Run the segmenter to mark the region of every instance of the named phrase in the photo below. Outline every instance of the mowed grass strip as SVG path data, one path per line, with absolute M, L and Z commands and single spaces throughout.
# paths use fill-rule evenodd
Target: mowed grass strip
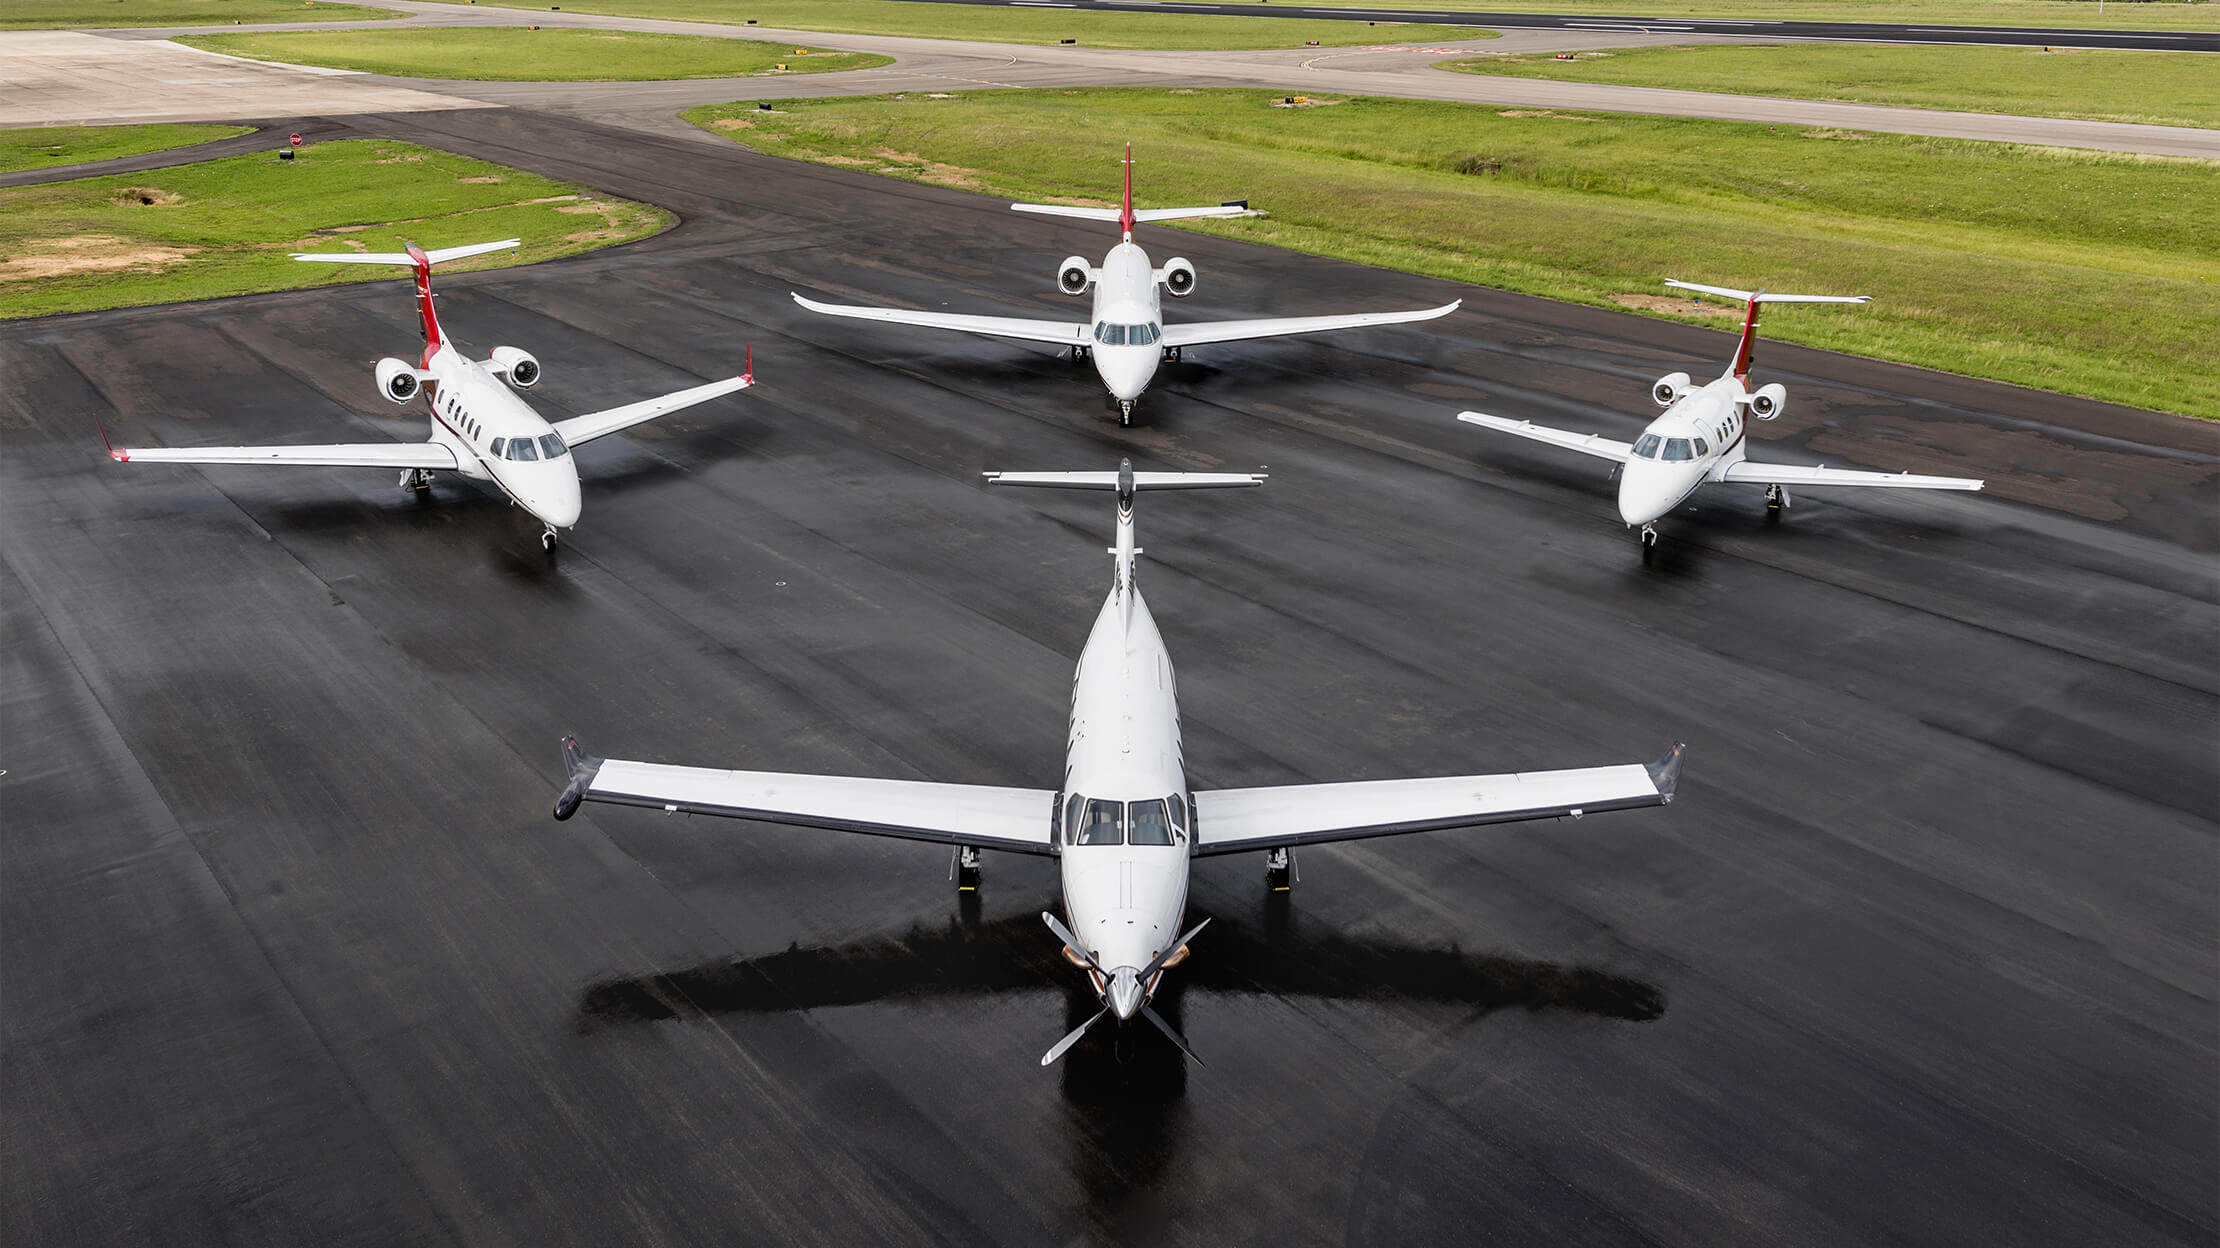
M 352 140 L 311 145 L 293 162 L 258 153 L 166 169 L 0 190 L 0 319 L 143 305 L 390 277 L 397 271 L 368 266 L 303 264 L 287 258 L 294 251 L 398 251 L 412 241 L 429 248 L 520 237 L 521 249 L 457 263 L 455 269 L 500 267 L 589 250 L 657 233 L 671 221 L 661 209 L 437 150 L 389 140 Z
M 0 4 L 0 30 L 113 28 L 118 27 L 175 26 L 390 19 L 406 16 L 403 12 L 366 6 L 331 3 L 320 0 L 7 0 Z
M 742 39 L 578 28 L 489 27 L 485 28 L 414 28 L 220 34 L 178 37 L 177 42 L 216 52 L 282 62 L 418 78 L 501 81 L 636 81 L 812 73 L 869 68 L 893 62 L 891 57 Z
M 1180 14 L 1174 5 L 1163 11 L 1004 7 L 999 5 L 922 3 L 909 0 L 704 0 L 581 0 L 563 5 L 566 12 L 685 20 L 740 25 L 751 21 L 766 28 L 1056 46 L 1067 40 L 1084 47 L 1126 49 L 1246 49 L 1360 45 L 1424 40 L 1429 43 L 1495 37 L 1493 32 L 1471 28 L 1332 20 Z
M 0 173 L 62 167 L 174 149 L 249 133 L 251 126 L 158 124 L 131 126 L 71 126 L 0 130 Z
M 2220 59 L 2209 53 L 1921 45 L 1793 44 L 1668 47 L 1584 53 L 1572 61 L 1545 55 L 1493 56 L 1445 62 L 1439 67 L 1468 73 L 1993 113 L 2212 128 L 2220 126 Z
M 2081 29 L 2213 31 L 2220 26 L 2220 8 L 2209 1 L 2138 0 L 2102 7 L 2087 0 L 1723 0 L 1552 0 L 1547 5 L 1512 8 L 1466 0 L 1397 0 L 1390 6 L 1375 0 L 1303 0 L 1310 6 L 1411 9 L 1528 11 L 1562 15 L 1659 19 L 1696 18 L 1931 25 L 1936 24 Z M 1252 3 L 1269 10 L 1266 0 L 1214 0 L 1226 4 Z
M 1311 107 L 1283 107 L 1273 92 L 1133 89 L 782 101 L 778 114 L 736 103 L 684 115 L 761 150 L 1018 199 L 1113 202 L 1118 141 L 1133 139 L 1142 206 L 1250 199 L 1269 217 L 1192 224 L 1191 228 L 1364 263 L 1601 306 L 1668 315 L 1689 303 L 1665 298 L 1664 277 L 1753 289 L 1872 295 L 1876 302 L 1856 309 L 1777 306 L 1766 316 L 1767 337 L 2156 409 L 2220 418 L 2220 187 L 2220 163 L 1692 119 L 1586 114 L 1375 98 L 1314 98 Z

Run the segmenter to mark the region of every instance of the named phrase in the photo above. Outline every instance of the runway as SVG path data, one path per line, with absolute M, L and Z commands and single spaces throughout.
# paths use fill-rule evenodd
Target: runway
M 1193 351 L 1121 431 L 1088 372 L 1041 349 L 806 316 L 787 293 L 1053 316 L 1055 260 L 1109 241 L 1086 223 L 1018 218 L 997 201 L 511 108 L 283 122 L 411 139 L 667 206 L 685 223 L 655 240 L 560 262 L 441 280 L 445 327 L 473 348 L 524 345 L 547 369 L 533 402 L 558 418 L 728 373 L 752 343 L 759 387 L 582 450 L 585 517 L 553 568 L 521 513 L 452 479 L 419 504 L 378 471 L 118 466 L 101 455 L 94 415 L 122 445 L 409 438 L 423 422 L 373 395 L 371 362 L 418 347 L 402 281 L 0 325 L 1 1000 L 0 1240 L 13 1244 L 1201 1243 L 2208 1244 L 2220 1230 L 2216 961 L 2220 428 L 2195 422 L 1764 342 L 1757 367 L 1792 395 L 1753 456 L 1990 477 L 1983 495 L 1804 494 L 1770 530 L 1756 490 L 1699 497 L 1645 569 L 1598 466 L 1455 423 L 1464 406 L 1629 436 L 1656 375 L 1723 363 L 1731 336 L 1163 230 L 1140 241 L 1193 259 L 1202 281 L 1173 319 L 1414 307 L 1461 294 L 1465 309 L 1433 324 Z M 1039 910 L 1056 903 L 1052 862 L 990 854 L 983 903 L 965 914 L 935 847 L 596 807 L 552 822 L 562 732 L 615 757 L 1054 787 L 1072 665 L 1106 583 L 1111 514 L 1098 495 L 982 489 L 980 471 L 1112 467 L 1127 454 L 1141 467 L 1269 469 L 1264 489 L 1140 499 L 1141 581 L 1181 671 L 1187 765 L 1197 787 L 1605 764 L 1690 744 L 1680 800 L 1666 809 L 1303 851 L 1293 899 L 1275 909 L 1247 857 L 1200 864 L 1191 909 L 1214 919 L 1181 975 L 1176 1017 L 1209 1066 L 1181 1069 L 1144 1044 L 1129 1067 L 1092 1039 L 1055 1071 L 1036 1066 L 1075 1006 Z

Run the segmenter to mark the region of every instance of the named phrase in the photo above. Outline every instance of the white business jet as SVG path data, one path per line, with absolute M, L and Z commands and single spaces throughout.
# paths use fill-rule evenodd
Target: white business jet
M 447 471 L 495 485 L 544 525 L 542 544 L 552 555 L 561 530 L 575 526 L 581 511 L 580 480 L 569 450 L 584 443 L 753 385 L 751 351 L 744 374 L 648 400 L 550 423 L 501 383 L 527 390 L 539 380 L 542 368 L 533 356 L 517 347 L 496 346 L 485 361 L 472 360 L 443 335 L 433 304 L 429 275 L 434 264 L 516 247 L 518 239 L 424 251 L 412 243 L 405 253 L 293 254 L 298 261 L 413 266 L 425 344 L 419 366 L 391 356 L 376 363 L 375 376 L 380 395 L 405 406 L 421 392 L 431 410 L 430 438 L 427 442 L 186 448 L 110 448 L 117 462 L 376 467 L 402 469 L 401 486 L 427 492 L 433 471 Z
M 1292 849 L 1303 845 L 1659 805 L 1671 802 L 1683 762 L 1678 745 L 1657 762 L 1568 770 L 1192 792 L 1185 776 L 1174 676 L 1162 637 L 1135 584 L 1134 496 L 1141 490 L 1256 486 L 1264 475 L 1134 471 L 1127 460 L 1117 472 L 990 473 L 989 483 L 1117 491 L 1113 584 L 1077 664 L 1062 791 L 831 776 L 719 770 L 594 758 L 569 737 L 563 743 L 569 782 L 553 808 L 556 819 L 568 819 L 585 800 L 954 844 L 961 889 L 976 889 L 983 848 L 1059 856 L 1069 928 L 1047 912 L 1042 919 L 1064 943 L 1064 958 L 1083 971 L 1103 1008 L 1047 1051 L 1041 1064 L 1054 1062 L 1106 1015 L 1145 1018 L 1193 1057 L 1185 1041 L 1149 1006 L 1164 972 L 1182 962 L 1202 924 L 1181 932 L 1192 858 L 1265 850 L 1269 886 L 1284 892 L 1293 874 Z
M 1119 410 L 1121 425 L 1130 425 L 1137 401 L 1163 362 L 1178 362 L 1185 347 L 1428 320 L 1454 312 L 1462 300 L 1426 310 L 1313 317 L 1257 319 L 1165 325 L 1158 287 L 1179 299 L 1194 293 L 1196 270 L 1186 258 L 1174 257 L 1158 268 L 1132 239 L 1137 222 L 1255 215 L 1244 205 L 1136 210 L 1133 206 L 1131 143 L 1126 150 L 1123 203 L 1121 209 L 1018 203 L 1011 206 L 1016 211 L 1118 223 L 1122 239 L 1096 268 L 1071 255 L 1059 265 L 1057 283 L 1064 294 L 1078 296 L 1094 288 L 1093 311 L 1088 323 L 942 313 L 878 307 L 826 304 L 793 294 L 800 305 L 817 313 L 1048 343 L 1068 348 L 1075 358 L 1088 356 Z
M 1857 486 L 1965 490 L 1981 490 L 1982 480 L 1761 463 L 1745 459 L 1747 419 L 1774 420 L 1786 407 L 1786 389 L 1776 382 L 1751 390 L 1747 388 L 1760 303 L 1866 303 L 1870 297 L 1816 296 L 1743 291 L 1668 280 L 1668 286 L 1747 302 L 1745 323 L 1734 359 L 1722 376 L 1698 388 L 1683 371 L 1670 374 L 1655 382 L 1651 397 L 1665 410 L 1633 444 L 1470 411 L 1459 413 L 1458 420 L 1606 459 L 1622 465 L 1617 502 L 1625 524 L 1640 527 L 1645 559 L 1659 540 L 1655 524 L 1704 482 L 1765 484 L 1768 520 L 1775 520 L 1790 501 L 1785 486 Z

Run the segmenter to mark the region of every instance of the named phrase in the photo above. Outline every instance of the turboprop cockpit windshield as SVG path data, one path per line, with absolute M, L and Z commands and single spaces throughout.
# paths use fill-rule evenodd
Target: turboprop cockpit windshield
M 1169 846 L 1185 842 L 1185 801 L 1178 796 L 1127 803 L 1100 799 L 1086 799 L 1074 794 L 1067 802 L 1064 844 L 1080 846 L 1136 845 L 1141 846 Z

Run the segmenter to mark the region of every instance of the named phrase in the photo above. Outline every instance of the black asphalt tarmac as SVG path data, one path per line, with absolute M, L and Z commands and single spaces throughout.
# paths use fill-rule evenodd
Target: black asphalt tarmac
M 2220 428 L 1787 346 L 1761 345 L 1758 368 L 1793 396 L 1753 456 L 1990 477 L 1984 495 L 1808 492 L 1770 529 L 1756 490 L 1699 495 L 1645 568 L 1598 465 L 1455 423 L 1464 406 L 1629 436 L 1658 374 L 1723 364 L 1730 336 L 1158 230 L 1141 241 L 1194 259 L 1202 284 L 1175 318 L 1467 304 L 1430 325 L 1196 351 L 1144 399 L 1144 425 L 1121 431 L 1088 371 L 1034 347 L 810 317 L 787 294 L 1077 317 L 1052 284 L 1057 259 L 1106 249 L 1105 231 L 946 191 L 504 110 L 350 122 L 671 206 L 686 224 L 636 247 L 440 282 L 447 327 L 472 347 L 526 346 L 547 368 L 534 402 L 559 417 L 733 372 L 752 343 L 760 387 L 583 450 L 585 518 L 552 568 L 522 513 L 466 482 L 414 501 L 384 472 L 111 464 L 98 439 L 174 445 L 421 437 L 423 420 L 375 397 L 371 363 L 418 346 L 402 281 L 0 326 L 1 1001 L 0 1239 L 9 1244 L 1193 1243 L 2208 1244 L 2220 1233 L 2219 826 Z M 1295 894 L 1275 907 L 1247 857 L 1197 867 L 1192 912 L 1213 917 L 1170 1005 L 1209 1066 L 1183 1069 L 1147 1034 L 1093 1037 L 1053 1071 L 1036 1064 L 1081 1004 L 1036 912 L 1057 902 L 1053 861 L 990 856 L 983 901 L 960 905 L 935 847 L 605 808 L 552 822 L 562 732 L 610 756 L 1054 787 L 1071 666 L 1108 577 L 1104 498 L 981 488 L 982 470 L 1108 468 L 1128 454 L 1143 468 L 1270 468 L 1264 490 L 1142 498 L 1143 583 L 1182 670 L 1187 758 L 1197 787 L 1604 764 L 1691 750 L 1671 808 L 1303 851 Z

